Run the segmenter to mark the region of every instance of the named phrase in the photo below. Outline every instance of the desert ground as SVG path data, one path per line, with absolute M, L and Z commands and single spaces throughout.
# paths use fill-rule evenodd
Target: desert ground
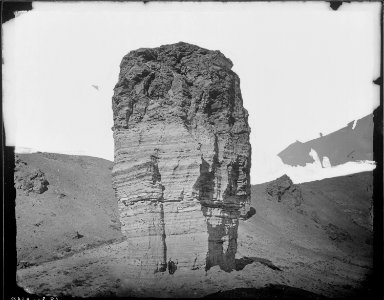
M 18 267 L 17 276 L 18 284 L 31 294 L 62 296 L 68 295 L 83 297 L 100 296 L 171 297 L 236 296 L 264 298 L 271 295 L 285 295 L 286 299 L 294 299 L 299 295 L 307 299 L 342 298 L 358 295 L 367 295 L 369 288 L 367 283 L 372 271 L 372 229 L 370 221 L 370 214 L 372 191 L 372 172 L 367 172 L 306 183 L 298 185 L 303 200 L 299 204 L 272 197 L 265 192 L 269 183 L 252 186 L 252 206 L 257 212 L 250 218 L 239 223 L 236 270 L 227 273 L 216 266 L 206 271 L 202 269 L 193 270 L 178 268 L 174 274 L 164 273 L 146 274 L 140 273 L 140 264 L 130 258 L 130 252 L 134 250 L 135 244 L 121 235 L 116 201 L 111 183 L 111 172 L 112 162 L 99 158 L 48 153 L 16 154 L 15 184 L 18 188 L 16 202 Z M 46 188 L 34 189 L 23 183 L 37 179 L 30 175 L 37 171 L 42 171 L 37 174 L 48 182 Z

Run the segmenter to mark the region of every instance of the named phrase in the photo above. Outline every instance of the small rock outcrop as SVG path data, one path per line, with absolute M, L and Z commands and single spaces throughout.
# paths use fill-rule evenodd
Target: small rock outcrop
M 303 201 L 302 193 L 300 187 L 294 184 L 288 175 L 284 175 L 269 183 L 266 188 L 266 192 L 269 199 L 270 200 L 286 203 L 296 206 L 300 206 Z
M 48 190 L 49 183 L 45 176 L 44 172 L 39 169 L 32 169 L 28 167 L 27 163 L 22 160 L 17 156 L 15 158 L 15 164 L 14 181 L 16 189 L 21 189 L 27 195 L 31 193 L 41 194 Z
M 168 260 L 178 261 L 178 268 L 207 269 L 216 265 L 227 271 L 235 270 L 235 254 L 237 250 L 237 231 L 240 218 L 249 216 L 251 151 L 249 140 L 248 112 L 243 107 L 239 78 L 231 69 L 233 63 L 219 51 L 212 51 L 182 42 L 151 49 L 140 49 L 130 52 L 121 61 L 119 78 L 114 90 L 113 101 L 115 156 L 112 178 L 121 218 L 122 231 L 140 250 L 131 254 L 144 270 L 166 272 Z
M 350 234 L 345 230 L 331 223 L 327 224 L 329 225 L 324 225 L 322 226 L 328 235 L 328 237 L 332 240 L 336 242 L 341 242 L 349 240 L 352 240 L 352 238 Z

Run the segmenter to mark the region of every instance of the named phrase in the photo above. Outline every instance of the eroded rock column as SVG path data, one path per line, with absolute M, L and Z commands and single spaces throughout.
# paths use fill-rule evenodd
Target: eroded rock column
M 113 103 L 114 120 L 115 160 L 112 172 L 113 184 L 118 202 L 123 232 L 136 247 L 132 259 L 144 269 L 150 272 L 166 271 L 168 261 L 176 262 L 178 268 L 199 269 L 219 265 L 223 270 L 230 271 L 235 268 L 235 255 L 237 248 L 237 230 L 239 218 L 244 217 L 248 211 L 250 200 L 250 168 L 251 147 L 249 141 L 250 128 L 247 121 L 248 115 L 243 106 L 238 77 L 231 69 L 233 63 L 218 51 L 210 51 L 184 42 L 151 49 L 138 49 L 127 54 L 121 62 L 119 80 L 114 90 Z

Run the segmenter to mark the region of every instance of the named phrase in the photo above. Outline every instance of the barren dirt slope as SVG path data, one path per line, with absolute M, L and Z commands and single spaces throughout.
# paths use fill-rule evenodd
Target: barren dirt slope
M 282 276 L 284 284 L 309 290 L 329 296 L 345 295 L 366 288 L 366 279 L 370 276 L 372 268 L 372 228 L 370 224 L 370 213 L 372 189 L 372 172 L 366 172 L 357 174 L 311 182 L 298 185 L 302 194 L 303 202 L 297 206 L 275 199 L 269 200 L 265 190 L 267 183 L 252 187 L 252 204 L 256 209 L 255 216 L 240 224 L 239 231 L 239 242 L 238 255 L 243 256 L 255 256 L 257 260 L 276 266 L 282 270 L 278 276 Z
M 33 191 L 29 192 L 22 189 L 17 189 L 16 206 L 17 230 L 17 243 L 19 267 L 23 267 L 62 257 L 81 250 L 121 237 L 117 206 L 111 184 L 111 162 L 103 159 L 91 157 L 48 153 L 35 153 L 31 154 L 16 154 L 20 161 L 15 176 L 24 177 L 32 170 L 40 169 L 48 182 L 47 190 L 40 194 Z

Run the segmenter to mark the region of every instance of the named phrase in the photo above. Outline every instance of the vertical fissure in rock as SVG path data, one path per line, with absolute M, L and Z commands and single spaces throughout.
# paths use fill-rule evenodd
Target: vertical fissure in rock
M 160 263 L 160 267 L 156 269 L 156 271 L 165 272 L 167 269 L 167 253 L 166 234 L 164 208 L 164 193 L 165 187 L 161 183 L 161 174 L 159 170 L 158 163 L 159 158 L 158 156 L 158 149 L 154 149 L 156 154 L 151 155 L 151 166 L 150 170 L 152 174 L 152 185 L 158 184 L 161 191 L 160 197 L 156 199 L 155 204 L 160 209 L 159 214 L 159 219 L 161 243 L 160 248 L 161 246 L 162 252 L 162 259 Z M 155 245 L 155 247 L 157 246 L 159 245 Z
M 155 155 L 151 155 L 150 170 L 150 171 L 152 174 L 152 183 L 154 184 L 157 182 L 161 182 L 161 175 L 159 171 L 158 164 L 158 157 Z
M 224 192 L 224 198 L 226 198 L 230 196 L 234 196 L 237 190 L 237 187 L 239 175 L 239 164 L 238 160 L 237 160 L 230 163 L 227 168 L 228 176 L 228 184 L 226 189 Z
M 143 83 L 143 91 L 146 96 L 150 96 L 149 95 L 148 91 L 151 84 L 155 77 L 155 73 L 151 73 L 146 79 Z
M 166 234 L 165 229 L 164 210 L 163 203 L 160 203 L 160 221 L 162 232 L 161 236 L 162 242 L 163 254 L 163 258 L 161 267 L 160 271 L 162 272 L 166 271 L 167 267 L 167 253 Z
M 132 100 L 130 101 L 128 101 L 128 105 L 127 105 L 125 113 L 125 117 L 123 125 L 121 127 L 125 129 L 128 129 L 129 127 L 129 123 L 133 110 L 134 105 L 134 101 Z
M 214 189 L 215 182 L 214 184 L 214 170 L 210 171 L 210 166 L 208 162 L 202 156 L 201 158 L 200 171 L 200 175 L 197 180 L 194 186 L 194 189 L 198 191 L 198 200 L 204 203 L 208 201 L 212 201 L 213 197 Z
M 219 148 L 218 135 L 216 134 L 214 134 L 214 153 L 212 167 L 212 176 L 217 180 L 215 181 L 216 187 L 216 195 L 215 200 L 219 200 L 221 196 L 221 175 L 220 170 L 221 164 L 219 160 Z

